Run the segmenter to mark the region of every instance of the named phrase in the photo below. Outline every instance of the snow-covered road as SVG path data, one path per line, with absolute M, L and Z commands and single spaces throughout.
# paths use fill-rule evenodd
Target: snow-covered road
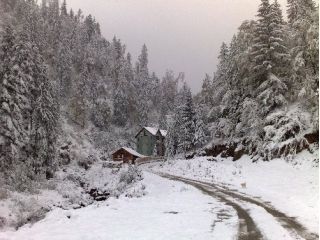
M 236 212 L 231 206 L 226 206 L 221 201 L 204 194 L 199 190 L 191 186 L 181 182 L 169 180 L 144 171 L 144 176 L 143 183 L 146 187 L 147 195 L 140 198 L 128 198 L 123 196 L 118 199 L 111 199 L 98 205 L 92 205 L 81 209 L 73 210 L 68 210 L 56 209 L 47 214 L 46 218 L 36 223 L 32 226 L 26 225 L 15 232 L 0 232 L 0 240 L 99 240 L 130 240 L 134 239 L 139 240 L 158 240 L 165 239 L 180 240 L 193 239 L 197 240 L 218 239 L 234 239 L 237 230 L 238 222 Z
M 151 163 L 140 167 L 146 170 L 161 173 L 169 174 L 186 178 L 203 181 L 231 189 L 235 193 L 241 193 L 247 196 L 251 196 L 260 201 L 269 203 L 287 216 L 293 217 L 311 232 L 319 235 L 319 182 L 318 151 L 311 152 L 305 151 L 298 154 L 292 160 L 282 159 L 275 159 L 269 162 L 260 161 L 253 164 L 249 156 L 244 156 L 239 160 L 235 162 L 229 159 L 218 157 L 214 158 L 208 157 L 198 157 L 190 160 L 180 159 L 158 163 Z M 251 210 L 251 215 L 265 210 L 255 207 L 256 210 Z M 242 187 L 243 182 L 246 186 Z
M 233 207 L 236 210 L 239 221 L 237 239 L 246 240 L 267 239 L 271 240 L 286 239 L 300 239 L 315 240 L 319 238 L 318 235 L 310 232 L 294 218 L 290 217 L 276 209 L 271 205 L 262 201 L 261 199 L 257 199 L 244 194 L 232 189 L 214 184 L 176 176 L 167 174 L 161 174 L 162 176 L 170 179 L 184 182 L 193 186 L 199 189 L 229 206 Z

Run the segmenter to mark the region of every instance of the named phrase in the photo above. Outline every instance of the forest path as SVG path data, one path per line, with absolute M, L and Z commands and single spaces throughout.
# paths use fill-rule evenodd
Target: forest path
M 318 235 L 310 232 L 294 218 L 290 217 L 278 210 L 268 203 L 256 198 L 238 192 L 238 191 L 219 184 L 215 184 L 191 179 L 163 173 L 157 173 L 161 176 L 172 180 L 179 181 L 189 184 L 197 188 L 203 192 L 223 202 L 227 205 L 233 207 L 236 211 L 239 219 L 238 240 L 255 240 L 269 238 L 266 233 L 267 232 L 275 231 L 271 224 L 266 224 L 270 226 L 269 230 L 263 227 L 263 225 L 251 217 L 253 211 L 252 207 L 261 209 L 265 211 L 264 215 L 268 214 L 272 216 L 272 220 L 276 221 L 278 225 L 287 230 L 288 235 L 282 235 L 283 239 L 297 239 L 314 240 L 319 239 Z M 264 234 L 261 232 L 260 227 L 265 229 Z

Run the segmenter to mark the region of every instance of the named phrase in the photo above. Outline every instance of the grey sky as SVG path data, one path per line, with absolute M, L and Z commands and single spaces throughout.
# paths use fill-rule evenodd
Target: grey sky
M 158 76 L 162 77 L 167 69 L 171 69 L 176 72 L 185 72 L 186 76 L 186 80 L 193 90 L 193 92 L 199 92 L 205 73 L 212 75 L 216 67 L 219 49 L 223 41 L 229 42 L 243 20 L 254 18 L 256 14 L 260 0 L 67 0 L 69 8 L 76 10 L 81 8 L 85 15 L 92 14 L 101 25 L 102 33 L 107 39 L 111 39 L 115 35 L 121 39 L 126 45 L 129 52 L 131 52 L 135 59 L 139 54 L 143 43 L 146 43 L 149 51 L 149 62 L 150 70 L 156 72 Z M 277 0 L 285 8 L 286 4 L 286 0 Z

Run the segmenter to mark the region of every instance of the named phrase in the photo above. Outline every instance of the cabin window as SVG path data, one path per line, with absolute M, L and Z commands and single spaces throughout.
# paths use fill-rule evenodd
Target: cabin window
M 144 132 L 144 136 L 147 136 L 147 134 L 145 130 Z
M 156 136 L 156 139 L 159 140 L 161 138 L 158 136 Z

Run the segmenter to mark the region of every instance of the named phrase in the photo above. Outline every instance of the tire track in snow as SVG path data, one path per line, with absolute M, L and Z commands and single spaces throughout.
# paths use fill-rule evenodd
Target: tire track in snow
M 260 201 L 248 196 L 234 191 L 236 190 L 231 190 L 224 186 L 220 186 L 212 183 L 185 178 L 168 174 L 160 174 L 161 176 L 169 178 L 173 180 L 177 180 L 185 182 L 191 184 L 196 187 L 200 186 L 204 187 L 206 186 L 215 190 L 214 192 L 217 197 L 218 194 L 230 197 L 233 199 L 255 205 L 264 209 L 278 221 L 282 227 L 283 227 L 293 234 L 301 237 L 306 240 L 315 240 L 319 239 L 318 234 L 312 233 L 308 231 L 305 227 L 294 218 L 288 216 L 282 212 L 278 210 L 271 205 Z M 241 239 L 250 239 L 248 238 L 238 238 Z M 243 211 L 247 212 L 246 210 Z M 260 238 L 255 238 L 258 239 Z
M 260 201 L 241 193 L 237 192 L 234 192 L 237 190 L 231 190 L 224 186 L 222 186 L 214 184 L 201 181 L 195 181 L 198 182 L 198 183 L 208 185 L 233 198 L 236 199 L 252 204 L 256 205 L 263 208 L 270 214 L 285 228 L 289 231 L 307 240 L 315 240 L 319 239 L 319 238 L 318 234 L 313 233 L 309 232 L 306 228 L 293 217 L 290 217 L 278 210 L 274 207 L 268 203 L 265 203 Z
M 239 221 L 238 234 L 237 240 L 256 240 L 263 239 L 261 232 L 259 230 L 253 220 L 250 216 L 246 210 L 236 203 L 228 199 L 222 194 L 220 192 L 212 191 L 211 187 L 204 186 L 203 184 L 196 183 L 187 179 L 185 179 L 177 177 L 170 175 L 165 175 L 161 174 L 162 177 L 165 177 L 172 180 L 176 180 L 181 181 L 187 184 L 191 185 L 200 190 L 204 193 L 218 199 L 223 202 L 227 205 L 232 207 L 237 213 Z

